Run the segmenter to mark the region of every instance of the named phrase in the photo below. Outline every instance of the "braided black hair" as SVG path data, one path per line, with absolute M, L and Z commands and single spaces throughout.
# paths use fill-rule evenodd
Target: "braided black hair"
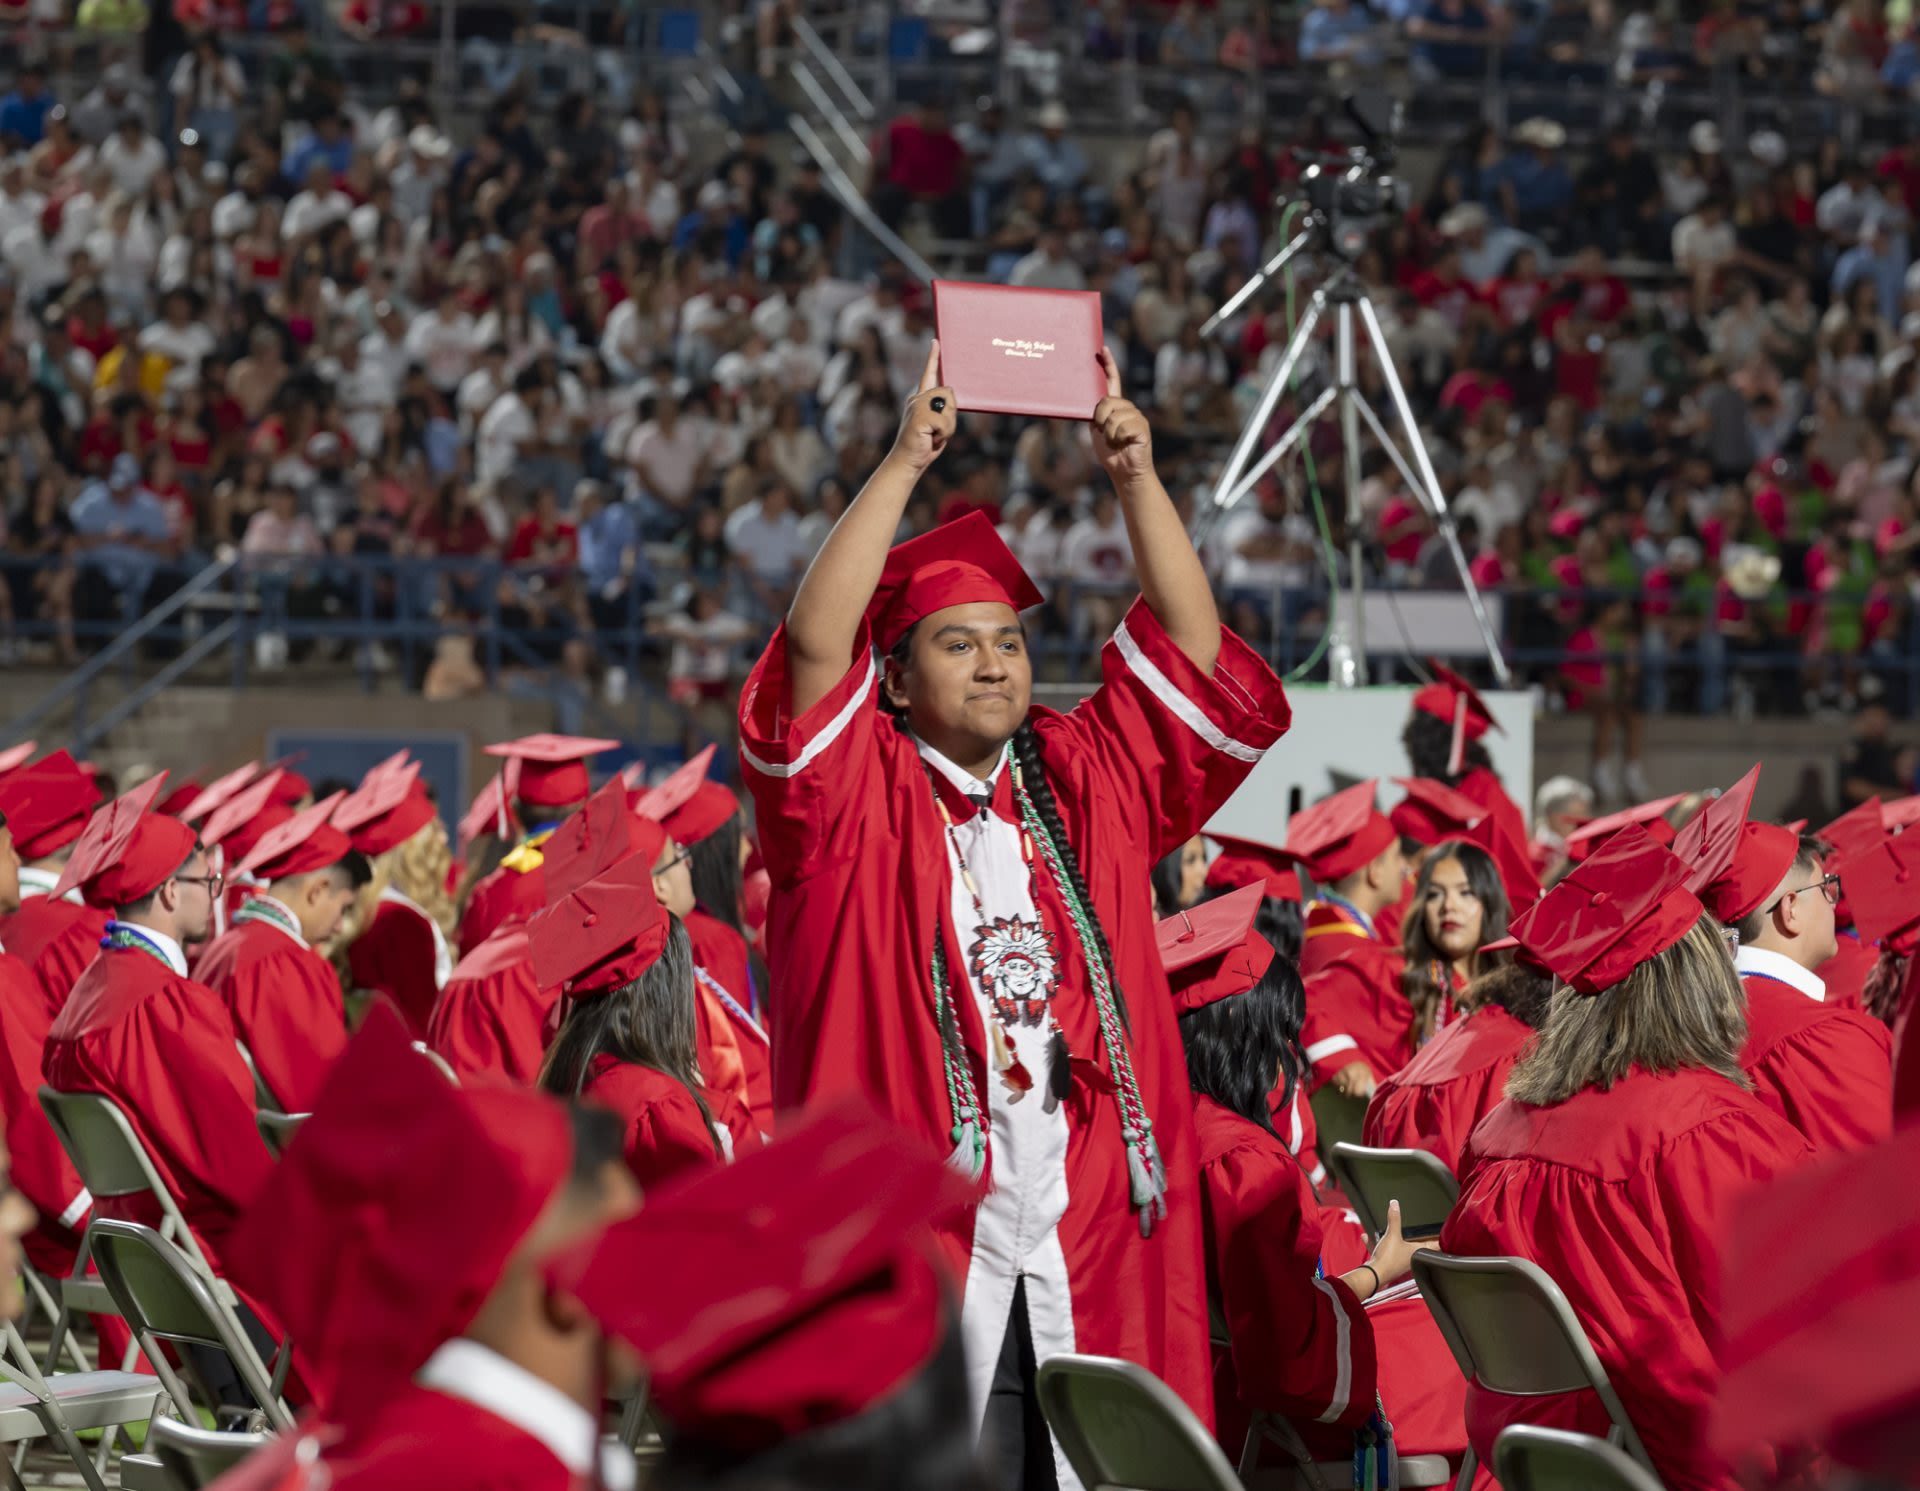
M 1862 995 L 1864 1011 L 1890 1027 L 1896 1015 L 1902 991 L 1907 981 L 1910 957 L 1889 948 L 1882 950 L 1878 959 L 1864 981 Z

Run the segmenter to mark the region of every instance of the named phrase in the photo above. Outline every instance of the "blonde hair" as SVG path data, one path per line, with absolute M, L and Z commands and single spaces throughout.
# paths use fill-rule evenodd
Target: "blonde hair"
M 1592 997 L 1562 986 L 1553 993 L 1546 1020 L 1530 1050 L 1513 1069 L 1505 1089 L 1508 1097 L 1537 1107 L 1559 1103 L 1592 1086 L 1607 1090 L 1636 1066 L 1656 1073 L 1703 1067 L 1747 1090 L 1751 1085 L 1737 1060 L 1747 1038 L 1746 1000 L 1718 926 L 1704 914 L 1677 944 L 1635 968 L 1621 983 Z
M 418 905 L 450 939 L 456 932 L 455 904 L 446 884 L 453 856 L 444 826 L 436 815 L 409 839 L 370 860 L 371 878 L 356 900 L 353 915 L 355 932 L 369 924 L 382 894 L 390 887 Z

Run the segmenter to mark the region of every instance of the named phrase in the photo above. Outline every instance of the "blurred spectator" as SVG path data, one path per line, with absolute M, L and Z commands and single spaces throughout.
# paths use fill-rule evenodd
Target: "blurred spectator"
M 9 151 L 21 151 L 38 145 L 44 139 L 46 118 L 56 101 L 46 89 L 44 73 L 37 62 L 27 58 L 19 66 L 13 86 L 0 100 L 0 139 Z
M 873 142 L 872 172 L 867 190 L 875 210 L 884 222 L 897 228 L 911 204 L 925 205 L 937 233 L 949 239 L 965 235 L 970 214 L 966 196 L 966 152 L 948 126 L 944 106 L 931 96 L 884 128 Z

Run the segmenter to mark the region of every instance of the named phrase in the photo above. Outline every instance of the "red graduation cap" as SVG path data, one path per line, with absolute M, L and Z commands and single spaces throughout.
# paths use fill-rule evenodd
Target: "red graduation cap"
M 536 915 L 527 924 L 529 953 L 535 977 L 542 988 L 558 988 L 571 997 L 610 993 L 639 978 L 662 955 L 669 936 L 669 920 L 653 893 L 652 861 L 632 853 Z
M 1636 823 L 1614 833 L 1512 924 L 1513 936 L 1532 959 L 1578 993 L 1596 995 L 1618 984 L 1639 965 L 1676 945 L 1703 915 L 1701 903 L 1686 887 L 1688 868 Z
M 1366 779 L 1299 811 L 1290 822 L 1283 855 L 1300 865 L 1318 884 L 1331 884 L 1365 866 L 1395 841 L 1396 833 L 1389 819 L 1374 809 L 1375 779 Z
M 270 765 L 266 770 L 274 775 L 273 801 L 289 807 L 295 806 L 312 795 L 312 788 L 308 778 L 293 769 L 294 764 L 305 757 L 306 752 L 296 752 Z
M 1879 799 L 1868 799 L 1815 832 L 1815 836 L 1830 845 L 1842 856 L 1850 857 L 1870 848 L 1888 836 L 1889 829 L 1883 804 Z
M 292 808 L 278 798 L 279 786 L 277 769 L 255 779 L 207 817 L 201 825 L 200 838 L 210 848 L 219 846 L 227 865 L 237 864 L 267 831 L 283 823 L 293 815 Z
M 1920 1126 L 1907 1126 L 1873 1147 L 1796 1170 L 1738 1195 L 1724 1229 L 1719 1358 L 1724 1375 L 1709 1431 L 1715 1451 L 1737 1464 L 1756 1444 L 1819 1449 L 1871 1476 L 1904 1485 L 1920 1483 L 1920 1346 L 1911 1332 L 1888 1325 L 1920 1318 L 1920 1190 L 1896 1180 L 1920 1174 Z
M 1275 848 L 1245 840 L 1211 835 L 1221 847 L 1221 851 L 1207 867 L 1205 886 L 1211 890 L 1233 889 L 1254 884 L 1262 885 L 1265 897 L 1295 902 L 1303 899 L 1296 866 Z
M 1421 845 L 1432 846 L 1447 839 L 1461 837 L 1489 814 L 1484 806 L 1444 783 L 1431 778 L 1393 778 L 1395 782 L 1406 790 L 1406 797 L 1392 808 L 1388 816 L 1398 834 Z
M 1920 940 L 1920 835 L 1903 834 L 1882 839 L 1870 846 L 1842 857 L 1831 869 L 1838 874 L 1857 929 L 1862 938 L 1901 953 L 1911 952 Z
M 258 762 L 250 761 L 218 778 L 197 794 L 189 806 L 179 814 L 183 821 L 194 823 L 203 821 L 221 807 L 231 801 L 262 775 L 262 768 Z
M 296 813 L 281 824 L 266 832 L 235 866 L 236 876 L 255 876 L 266 883 L 336 865 L 354 849 L 347 835 L 328 821 L 346 794 L 339 792 Z
M 1415 692 L 1413 706 L 1416 710 L 1449 723 L 1453 729 L 1447 770 L 1457 776 L 1464 769 L 1464 751 L 1467 741 L 1478 741 L 1490 730 L 1501 730 L 1487 702 L 1475 687 L 1461 675 L 1430 657 L 1426 663 L 1435 680 Z
M 0 812 L 4 812 L 19 858 L 28 863 L 56 854 L 80 836 L 101 794 L 94 781 L 64 748 L 29 766 L 19 767 L 0 779 Z
M 595 755 L 620 746 L 617 740 L 576 737 L 543 733 L 485 747 L 486 754 L 507 759 L 503 789 L 510 798 L 536 807 L 569 807 L 584 801 L 592 790 L 586 762 Z
M 166 783 L 165 771 L 95 811 L 77 841 L 53 893 L 56 898 L 78 887 L 85 902 L 97 908 L 110 909 L 140 901 L 175 875 L 192 855 L 197 841 L 193 829 L 179 820 L 150 811 Z
M 169 816 L 180 817 L 205 790 L 197 779 L 189 778 L 169 792 L 156 805 L 155 810 Z
M 0 777 L 25 765 L 37 749 L 37 742 L 28 740 L 0 751 Z
M 1690 867 L 1689 887 L 1718 921 L 1733 926 L 1760 907 L 1780 884 L 1799 855 L 1799 837 L 1783 827 L 1746 819 L 1762 768 L 1757 764 L 1733 787 L 1704 806 L 1677 834 L 1672 852 Z
M 1625 810 L 1593 819 L 1568 835 L 1566 845 L 1569 858 L 1577 863 L 1585 859 L 1605 840 L 1628 826 L 1640 825 L 1658 844 L 1665 846 L 1674 843 L 1675 831 L 1664 820 L 1664 814 L 1687 797 L 1687 793 L 1680 793 L 1636 805 Z
M 1542 894 L 1542 888 L 1527 847 L 1516 842 L 1511 832 L 1502 829 L 1499 819 L 1489 813 L 1461 837 L 1463 841 L 1484 850 L 1493 860 L 1509 902 L 1509 914 L 1513 915 L 1535 904 Z
M 918 621 L 935 612 L 959 605 L 987 602 L 1005 604 L 1018 614 L 1045 599 L 984 513 L 974 512 L 892 548 L 865 615 L 874 641 L 883 653 L 891 650 Z
M 630 808 L 624 783 L 612 777 L 589 799 L 583 809 L 566 820 L 541 844 L 542 870 L 547 904 L 554 905 L 626 858 L 634 855 L 651 872 L 667 842 L 667 833 L 659 823 L 639 817 Z
M 264 1303 L 293 1341 L 297 1364 L 328 1422 L 355 1423 L 408 1380 L 440 1344 L 465 1329 L 571 1170 L 573 1141 L 565 1107 L 539 1092 L 478 1083 L 456 1088 L 415 1049 L 397 1013 L 377 1006 L 330 1071 L 308 1119 L 221 1250 L 223 1273 Z
M 1168 975 L 1176 1011 L 1184 1013 L 1251 990 L 1266 973 L 1276 955 L 1274 949 L 1254 927 L 1264 896 L 1264 887 L 1255 883 L 1156 922 L 1156 938 L 1162 963 Z
M 407 842 L 436 816 L 436 808 L 419 780 L 419 764 L 390 758 L 373 768 L 354 791 L 341 800 L 333 812 L 332 825 L 348 836 L 353 848 L 372 858 Z
M 490 833 L 506 841 L 521 832 L 521 826 L 512 811 L 507 792 L 507 773 L 504 769 L 483 787 L 457 826 L 458 849 L 463 856 L 472 843 L 483 835 Z
M 1883 822 L 1891 830 L 1905 830 L 1920 820 L 1920 796 L 1911 796 L 1882 803 Z
M 716 748 L 711 744 L 674 771 L 657 786 L 640 794 L 634 801 L 635 812 L 663 823 L 669 837 L 684 847 L 696 844 L 713 834 L 740 811 L 740 802 L 731 789 L 706 779 Z
M 548 1270 L 553 1285 L 578 1298 L 610 1333 L 636 1348 L 646 1364 L 652 1395 L 678 1436 L 749 1454 L 811 1430 L 853 1418 L 892 1395 L 931 1359 L 957 1315 L 949 1280 L 936 1257 L 930 1226 L 971 1201 L 974 1188 L 915 1140 L 853 1105 L 839 1105 L 783 1127 L 779 1139 L 728 1166 L 704 1169 L 649 1194 L 644 1210 Z
M 645 784 L 643 768 L 637 762 L 623 774 L 629 784 L 639 795 L 634 807 L 644 815 L 660 821 L 689 802 L 706 779 L 717 748 L 710 744 L 674 770 L 650 789 Z

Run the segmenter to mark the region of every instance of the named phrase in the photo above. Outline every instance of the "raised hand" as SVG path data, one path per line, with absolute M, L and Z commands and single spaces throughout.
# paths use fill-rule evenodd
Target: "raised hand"
M 1123 394 L 1118 364 L 1110 349 L 1103 346 L 1099 355 L 1106 376 L 1107 394 L 1096 407 L 1091 419 L 1095 454 L 1117 486 L 1154 476 L 1150 426 L 1144 414 Z
M 888 459 L 903 464 L 917 473 L 925 470 L 941 453 L 957 428 L 957 401 L 952 389 L 938 382 L 939 343 L 935 339 L 930 346 L 926 363 L 917 390 L 907 403 L 896 439 Z

